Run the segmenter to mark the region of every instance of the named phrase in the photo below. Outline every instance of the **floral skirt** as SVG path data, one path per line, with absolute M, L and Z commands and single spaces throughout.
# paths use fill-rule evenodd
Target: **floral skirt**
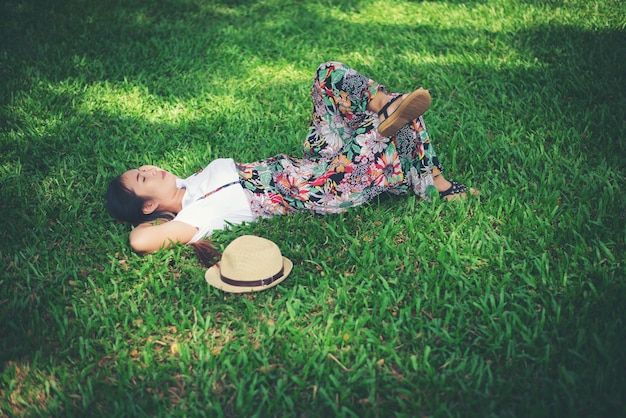
M 318 66 L 312 93 L 314 108 L 309 131 L 304 144 L 304 158 L 297 158 L 281 154 L 275 157 L 251 163 L 237 163 L 242 185 L 248 196 L 254 214 L 259 217 L 269 217 L 304 210 L 322 214 L 343 212 L 349 208 L 366 203 L 383 192 L 402 194 L 410 190 L 422 198 L 426 198 L 426 187 L 433 185 L 432 172 L 434 166 L 443 171 L 429 139 L 422 116 L 406 125 L 392 137 L 383 137 L 378 132 L 379 119 L 375 113 L 367 110 L 367 104 L 378 91 L 386 92 L 385 87 L 339 62 L 329 62 Z M 390 93 L 391 98 L 401 93 Z

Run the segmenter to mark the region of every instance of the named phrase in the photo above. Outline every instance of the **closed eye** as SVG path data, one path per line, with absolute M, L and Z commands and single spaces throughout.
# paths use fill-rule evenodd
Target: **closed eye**
M 141 176 L 141 182 L 144 183 L 146 179 L 146 177 L 141 175 L 141 169 L 138 169 L 138 171 L 136 181 L 139 182 Z

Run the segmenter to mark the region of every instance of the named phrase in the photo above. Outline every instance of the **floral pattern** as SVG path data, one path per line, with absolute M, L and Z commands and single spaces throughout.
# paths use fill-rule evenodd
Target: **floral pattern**
M 310 129 L 304 143 L 304 158 L 297 158 L 282 154 L 268 159 L 250 163 L 237 163 L 242 185 L 249 198 L 255 216 L 265 217 L 305 210 L 321 214 L 342 212 L 350 208 L 370 201 L 383 192 L 401 194 L 411 190 L 422 198 L 426 198 L 426 188 L 432 184 L 432 170 L 435 166 L 443 171 L 432 146 L 422 118 L 415 119 L 390 138 L 381 136 L 377 129 L 379 121 L 377 115 L 367 109 L 367 103 L 380 91 L 386 92 L 385 87 L 339 62 L 327 62 L 318 67 L 312 92 L 314 108 Z M 391 93 L 392 98 L 400 93 Z

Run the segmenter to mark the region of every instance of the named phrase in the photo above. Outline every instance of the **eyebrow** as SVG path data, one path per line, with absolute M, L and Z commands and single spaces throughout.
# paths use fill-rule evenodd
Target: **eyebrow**
M 139 180 L 140 173 L 139 169 L 137 169 L 138 171 L 136 179 L 136 180 L 138 184 Z

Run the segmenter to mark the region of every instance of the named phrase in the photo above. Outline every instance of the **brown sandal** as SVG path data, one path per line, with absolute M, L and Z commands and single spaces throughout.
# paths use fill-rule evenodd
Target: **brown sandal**
M 395 97 L 382 107 L 378 113 L 379 117 L 384 115 L 385 119 L 380 124 L 377 131 L 383 136 L 390 137 L 396 134 L 401 128 L 412 120 L 417 118 L 423 114 L 429 107 L 431 99 L 429 92 L 423 88 L 419 88 L 406 96 L 400 95 Z M 392 114 L 388 115 L 387 111 L 390 105 L 404 96 L 404 99 Z

